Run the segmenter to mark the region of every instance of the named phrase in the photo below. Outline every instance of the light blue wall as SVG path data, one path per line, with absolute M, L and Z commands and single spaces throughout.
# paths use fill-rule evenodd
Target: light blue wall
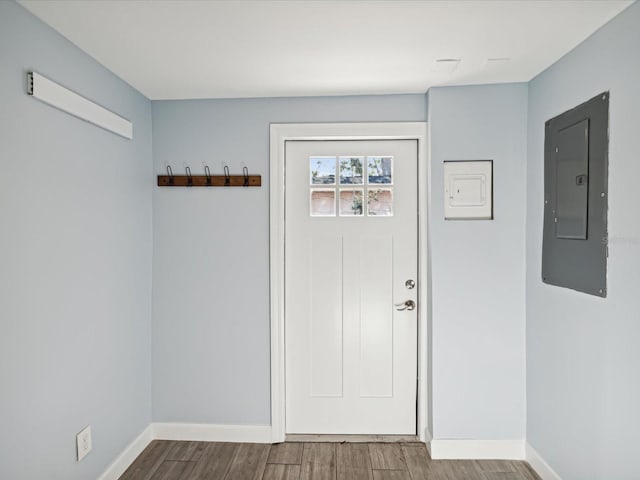
M 0 478 L 15 480 L 94 480 L 150 422 L 151 414 L 151 190 L 153 180 L 151 158 L 151 110 L 149 101 L 14 2 L 0 1 L 0 226 Z M 41 103 L 26 94 L 25 73 L 32 68 L 133 121 L 135 138 L 131 142 Z M 75 434 L 89 423 L 93 430 L 93 451 L 80 463 L 76 463 Z
M 429 110 L 431 145 L 430 197 L 432 389 L 431 429 L 435 438 L 517 439 L 526 438 L 564 479 L 637 479 L 636 433 L 640 428 L 638 366 L 640 362 L 640 252 L 638 128 L 640 65 L 640 4 L 635 4 L 530 84 L 437 88 L 430 90 L 428 110 L 423 95 L 150 102 L 13 2 L 0 2 L 0 165 L 4 184 L 0 192 L 0 303 L 2 310 L 0 345 L 0 477 L 15 479 L 94 479 L 151 420 L 229 424 L 269 424 L 269 285 L 268 278 L 269 124 L 281 122 L 425 121 Z M 543 122 L 604 90 L 611 90 L 609 297 L 605 300 L 541 284 Z M 462 159 L 494 159 L 495 221 L 444 222 L 443 218 L 442 161 Z M 128 141 L 49 107 L 25 95 L 24 73 L 33 68 L 134 121 L 135 140 Z M 188 165 L 198 174 L 206 162 L 218 174 L 226 162 L 235 173 L 245 166 L 264 177 L 262 189 L 153 189 L 154 176 L 170 164 L 178 174 Z M 88 423 L 93 427 L 94 451 L 80 464 L 75 463 L 75 434 Z M 526 391 L 525 395 L 525 297 L 526 301 Z
M 616 479 L 640 479 L 640 458 L 638 454 L 638 433 L 640 429 L 640 255 L 640 128 L 640 4 L 636 3 L 530 83 L 528 128 L 527 249 L 527 440 L 565 480 Z M 541 280 L 541 250 L 543 215 L 543 166 L 544 122 L 606 90 L 610 91 L 608 298 L 604 299 L 544 284 Z
M 435 439 L 519 440 L 525 437 L 525 221 L 527 84 L 504 84 L 480 86 L 435 88 L 429 90 L 429 122 L 431 149 L 430 217 L 429 230 L 431 249 L 431 304 L 432 434 Z M 494 192 L 494 221 L 444 221 L 444 181 L 443 162 L 447 160 L 493 160 Z
M 270 425 L 269 248 L 269 124 L 286 122 L 425 121 L 425 95 L 313 98 L 284 98 L 229 100 L 153 101 L 153 134 L 154 166 L 156 173 L 163 173 L 169 163 L 177 174 L 184 172 L 184 166 L 189 165 L 194 173 L 203 173 L 203 163 L 208 163 L 213 173 L 221 174 L 223 164 L 228 163 L 230 171 L 238 173 L 245 164 L 251 173 L 262 174 L 263 187 L 254 189 L 154 189 L 153 359 L 153 421 Z

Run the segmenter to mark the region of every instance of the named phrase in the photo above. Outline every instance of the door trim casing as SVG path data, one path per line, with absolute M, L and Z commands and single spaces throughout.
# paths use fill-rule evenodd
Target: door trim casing
M 427 226 L 428 222 L 428 183 L 429 171 L 427 122 L 394 122 L 387 123 L 270 124 L 270 326 L 271 348 L 271 426 L 272 442 L 277 443 L 285 441 L 286 432 L 285 415 L 285 334 L 284 328 L 285 258 L 285 149 L 286 141 L 321 140 L 418 140 L 418 268 L 419 284 L 418 327 L 417 431 L 420 441 L 430 441 L 427 425 L 428 405 L 428 353 L 427 319 L 429 291 Z

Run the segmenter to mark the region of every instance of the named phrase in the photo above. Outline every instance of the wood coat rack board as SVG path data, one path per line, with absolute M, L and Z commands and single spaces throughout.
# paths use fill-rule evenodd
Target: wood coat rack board
M 157 175 L 157 185 L 160 187 L 187 187 L 191 186 L 196 187 L 240 187 L 244 186 L 251 187 L 257 187 L 261 186 L 261 175 L 248 175 L 248 185 L 245 185 L 245 175 L 231 175 L 227 177 L 223 175 L 212 175 L 208 177 L 204 175 L 194 175 L 190 177 L 185 175 L 175 175 L 171 177 L 167 175 Z M 189 178 L 192 178 L 192 184 L 189 183 Z M 228 178 L 229 184 L 224 183 Z M 209 178 L 211 183 L 206 182 Z M 173 183 L 170 182 L 173 177 Z
M 243 168 L 244 173 L 241 175 L 230 175 L 228 171 L 228 167 L 225 166 L 225 175 L 211 175 L 207 166 L 205 169 L 206 175 L 192 175 L 188 166 L 187 169 L 187 175 L 173 175 L 170 167 L 167 168 L 167 175 L 157 175 L 157 185 L 160 187 L 257 187 L 261 186 L 261 175 L 249 175 L 246 167 Z

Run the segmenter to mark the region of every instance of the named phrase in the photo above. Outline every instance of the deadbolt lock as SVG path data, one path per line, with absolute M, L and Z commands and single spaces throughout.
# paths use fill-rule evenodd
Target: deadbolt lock
M 414 289 L 416 284 L 414 280 L 410 279 L 405 282 L 406 289 Z

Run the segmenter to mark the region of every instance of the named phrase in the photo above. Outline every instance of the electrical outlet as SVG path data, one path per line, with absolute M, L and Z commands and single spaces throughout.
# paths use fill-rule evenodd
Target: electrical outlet
M 92 447 L 91 429 L 89 425 L 82 430 L 82 431 L 78 433 L 76 438 L 77 442 L 77 460 L 80 461 L 91 451 Z

